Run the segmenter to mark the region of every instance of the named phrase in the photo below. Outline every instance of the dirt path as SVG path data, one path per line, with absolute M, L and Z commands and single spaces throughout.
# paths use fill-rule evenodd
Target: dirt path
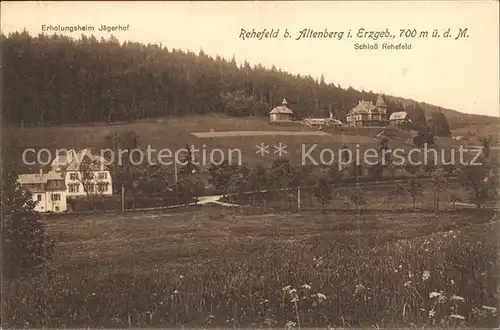
M 228 137 L 237 137 L 260 136 L 330 136 L 331 134 L 325 132 L 319 131 L 216 131 L 212 132 L 191 132 L 191 134 L 199 138 L 205 138 Z

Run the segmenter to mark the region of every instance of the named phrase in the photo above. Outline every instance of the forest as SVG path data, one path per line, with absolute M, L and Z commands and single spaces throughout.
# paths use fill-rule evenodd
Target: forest
M 84 35 L 77 39 L 57 34 L 32 36 L 25 31 L 2 35 L 2 47 L 4 92 L 3 115 L 5 124 L 15 126 L 36 126 L 67 125 L 102 122 L 132 122 L 136 120 L 168 116 L 185 116 L 195 114 L 223 114 L 233 116 L 267 116 L 269 111 L 286 97 L 294 111 L 296 119 L 312 116 L 327 116 L 331 108 L 337 118 L 341 118 L 361 100 L 376 100 L 377 93 L 369 91 L 362 91 L 325 82 L 323 76 L 319 79 L 289 73 L 275 67 L 267 68 L 259 64 L 252 66 L 247 61 L 239 62 L 234 58 L 210 57 L 201 50 L 197 53 L 168 48 L 163 45 L 128 42 L 121 43 L 113 36 L 106 40 Z M 410 100 L 385 95 L 389 113 L 406 109 L 415 123 L 425 124 L 425 119 L 457 112 Z M 472 124 L 490 123 L 491 117 L 461 114 L 449 123 L 451 128 Z

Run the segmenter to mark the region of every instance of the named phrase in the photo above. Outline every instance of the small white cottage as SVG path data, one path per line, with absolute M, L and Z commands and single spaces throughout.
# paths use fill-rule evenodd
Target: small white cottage
M 399 125 L 406 123 L 410 123 L 412 121 L 411 120 L 408 113 L 405 111 L 400 111 L 398 112 L 393 112 L 390 116 L 389 118 L 390 124 L 394 126 Z

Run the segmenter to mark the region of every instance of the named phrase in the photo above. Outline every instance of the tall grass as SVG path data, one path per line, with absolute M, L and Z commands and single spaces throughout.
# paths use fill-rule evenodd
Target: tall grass
M 498 325 L 497 303 L 499 298 L 498 277 L 500 273 L 498 247 L 498 238 L 490 234 L 499 230 L 498 224 L 488 225 L 482 224 L 411 239 L 399 239 L 384 243 L 373 244 L 361 237 L 357 230 L 347 231 L 341 240 L 327 240 L 319 236 L 308 245 L 292 239 L 264 247 L 256 251 L 248 250 L 245 258 L 221 257 L 208 261 L 195 259 L 180 266 L 160 262 L 147 269 L 131 262 L 125 267 L 111 264 L 107 267 L 96 268 L 92 263 L 78 265 L 71 271 L 56 271 L 31 279 L 3 282 L 2 322 L 4 327 L 177 327 L 328 327 L 422 327 L 455 326 L 492 327 Z

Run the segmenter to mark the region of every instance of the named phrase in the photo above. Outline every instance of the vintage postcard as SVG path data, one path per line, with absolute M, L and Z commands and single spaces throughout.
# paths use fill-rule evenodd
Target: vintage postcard
M 2 254 L 1 328 L 233 328 L 330 329 L 337 328 L 497 328 L 499 324 L 500 275 L 498 201 L 500 196 L 499 1 L 369 1 L 79 2 L 2 2 L 1 7 L 1 80 L 2 182 L 1 186 Z

